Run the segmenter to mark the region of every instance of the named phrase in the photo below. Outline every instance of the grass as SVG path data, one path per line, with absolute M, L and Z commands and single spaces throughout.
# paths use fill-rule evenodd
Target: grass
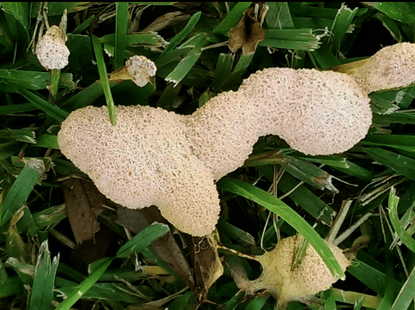
M 346 153 L 328 156 L 308 156 L 292 150 L 277 135 L 260 138 L 245 165 L 218 181 L 222 210 L 216 233 L 217 239 L 196 238 L 178 232 L 164 221 L 153 207 L 138 211 L 124 209 L 105 199 L 76 167 L 60 153 L 56 137 L 62 121 L 74 110 L 87 106 L 107 106 L 111 122 L 116 124 L 115 105 L 146 105 L 163 108 L 181 114 L 189 114 L 220 92 L 238 89 L 243 79 L 258 70 L 269 67 L 313 68 L 324 70 L 361 60 L 372 55 L 382 47 L 399 42 L 414 42 L 415 6 L 409 2 L 334 3 L 330 2 L 270 2 L 262 18 L 265 35 L 253 54 L 231 53 L 227 45 L 229 31 L 239 23 L 246 8 L 257 5 L 250 2 L 134 2 L 128 3 L 48 2 L 47 11 L 48 25 L 59 25 L 64 9 L 68 10 L 67 45 L 71 53 L 68 66 L 59 71 L 48 71 L 42 68 L 33 52 L 41 29 L 45 30 L 44 20 L 36 27 L 41 3 L 21 2 L 1 2 L 0 18 L 0 309 L 216 309 L 261 310 L 274 309 L 275 300 L 263 291 L 247 297 L 238 287 L 230 271 L 240 270 L 252 280 L 260 275 L 261 267 L 251 260 L 234 255 L 235 251 L 248 255 L 258 255 L 273 248 L 280 238 L 300 232 L 308 243 L 317 249 L 332 272 L 347 279 L 335 283 L 333 288 L 319 294 L 312 303 L 291 302 L 287 309 L 414 309 L 415 231 L 414 218 L 415 196 L 415 137 L 413 108 L 414 86 L 370 94 L 374 122 L 366 138 Z M 119 69 L 131 55 L 143 55 L 157 63 L 156 83 L 140 88 L 129 81 L 110 81 L 107 74 Z M 336 228 L 340 248 L 351 250 L 358 257 L 344 274 L 321 239 L 331 233 L 332 226 Z M 87 240 L 77 243 L 78 236 L 92 227 L 98 227 Z M 71 196 L 71 184 L 78 179 L 76 195 Z M 179 15 L 165 14 L 177 11 L 184 13 Z M 154 31 L 141 31 L 150 25 Z

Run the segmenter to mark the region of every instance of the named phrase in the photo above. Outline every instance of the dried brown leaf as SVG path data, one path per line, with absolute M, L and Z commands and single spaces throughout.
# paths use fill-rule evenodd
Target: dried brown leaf
M 163 15 L 154 20 L 153 22 L 142 30 L 142 32 L 157 32 L 163 29 L 168 26 L 176 24 L 180 22 L 182 22 L 187 21 L 190 17 L 190 15 L 179 11 L 174 11 L 176 12 L 170 12 Z
M 157 255 L 188 285 L 190 289 L 195 290 L 195 283 L 188 264 L 182 252 L 176 242 L 170 231 L 168 234 L 153 242 L 150 248 Z M 161 215 L 159 210 L 156 207 L 152 206 L 139 210 L 134 210 L 120 207 L 117 209 L 118 221 L 119 224 L 131 230 L 132 232 L 137 233 L 141 231 L 153 222 L 167 223 Z
M 217 242 L 213 234 L 202 237 L 192 237 L 193 254 L 194 254 L 193 260 L 196 283 L 202 300 L 204 300 L 207 296 L 209 289 L 223 273 L 224 269 L 222 264 L 218 255 Z
M 253 7 L 248 9 L 246 9 L 242 18 L 238 24 L 229 32 L 229 49 L 234 53 L 240 48 L 242 47 L 242 51 L 244 55 L 254 53 L 259 42 L 265 39 L 265 35 L 264 31 L 261 26 L 260 22 L 256 20 Z
M 96 217 L 104 210 L 103 204 L 107 204 L 108 200 L 97 189 L 94 184 L 85 180 L 75 179 L 70 179 L 63 182 L 63 190 L 68 218 L 77 244 L 81 244 L 84 241 L 93 239 L 95 234 L 99 231 L 100 227 Z

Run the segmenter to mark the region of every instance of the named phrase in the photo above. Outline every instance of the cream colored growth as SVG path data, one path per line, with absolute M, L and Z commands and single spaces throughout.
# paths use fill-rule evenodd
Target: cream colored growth
M 251 295 L 260 290 L 268 290 L 278 302 L 279 305 L 287 303 L 291 301 L 302 300 L 307 297 L 330 288 L 338 279 L 333 277 L 329 269 L 313 247 L 308 245 L 306 253 L 301 262 L 293 271 L 292 266 L 295 248 L 297 249 L 301 239 L 296 235 L 281 240 L 272 251 L 266 253 L 260 256 L 255 256 L 254 259 L 261 263 L 263 271 L 260 277 L 255 280 L 243 283 L 246 293 Z M 326 241 L 326 242 L 344 271 L 352 264 L 344 255 L 341 249 Z
M 224 92 L 213 98 L 191 115 L 183 116 L 162 110 L 143 106 L 128 107 L 116 106 L 117 126 L 110 126 L 105 108 L 88 107 L 72 112 L 62 125 L 57 139 L 62 153 L 93 180 L 100 191 L 113 201 L 129 208 L 140 209 L 154 204 L 159 207 L 164 217 L 180 230 L 195 236 L 202 236 L 211 233 L 219 217 L 220 207 L 214 181 L 243 165 L 259 137 L 268 134 L 278 135 L 293 148 L 306 154 L 325 155 L 344 152 L 364 138 L 371 124 L 372 116 L 367 93 L 375 88 L 371 86 L 382 68 L 398 69 L 395 64 L 398 56 L 382 58 L 391 51 L 397 53 L 408 44 L 401 44 L 388 48 L 385 52 L 379 51 L 356 75 L 358 82 L 346 74 L 327 71 L 322 72 L 308 69 L 271 68 L 256 72 L 246 79 L 237 92 Z M 413 80 L 400 82 L 395 72 L 388 75 L 394 77 L 388 85 L 395 87 L 404 82 L 404 86 L 414 81 L 415 76 L 410 76 Z
M 49 70 L 52 69 L 62 69 L 68 65 L 68 60 L 70 52 L 65 43 L 66 39 L 65 35 L 61 31 L 58 26 L 52 25 L 46 32 L 36 46 L 36 55 L 39 61 L 43 67 Z
M 414 59 L 415 55 L 415 44 L 409 43 L 400 43 L 383 48 L 374 55 L 354 74 L 352 76 L 366 94 L 382 90 L 405 87 L 415 82 L 415 63 Z

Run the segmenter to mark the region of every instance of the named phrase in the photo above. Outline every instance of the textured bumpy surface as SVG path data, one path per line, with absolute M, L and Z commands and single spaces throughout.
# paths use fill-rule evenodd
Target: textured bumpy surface
M 364 92 L 368 94 L 376 91 L 402 87 L 405 87 L 411 84 L 415 81 L 415 64 L 414 60 L 415 54 L 415 44 L 407 43 L 399 43 L 383 48 L 370 58 L 356 73 L 352 75 Z
M 243 96 L 251 99 L 256 111 L 261 111 L 261 117 L 255 125 L 261 128 L 261 135 L 273 134 L 279 136 L 287 142 L 292 148 L 309 155 L 326 155 L 343 152 L 349 149 L 366 136 L 372 121 L 372 113 L 370 108 L 369 99 L 361 90 L 355 81 L 347 75 L 330 71 L 319 71 L 312 69 L 269 68 L 257 72 L 246 79 L 238 90 Z
M 41 39 L 37 44 L 36 49 L 36 54 L 41 65 L 45 68 L 49 70 L 54 69 L 62 69 L 68 65 L 68 60 L 70 53 L 69 49 L 66 46 L 64 37 L 60 30 L 58 26 L 52 25 L 46 32 Z
M 139 87 L 143 87 L 149 82 L 151 77 L 155 76 L 157 69 L 156 65 L 152 61 L 147 58 L 143 56 L 138 56 L 136 55 L 129 58 L 126 62 L 126 66 L 128 71 L 131 76 L 134 83 Z
M 108 120 L 106 106 L 100 108 L 88 107 L 74 111 L 62 124 L 58 137 L 58 141 L 61 151 L 82 171 L 89 175 L 99 190 L 106 196 L 115 202 L 132 209 L 138 209 L 154 205 L 158 206 L 162 214 L 166 218 L 178 229 L 193 235 L 204 235 L 210 233 L 216 224 L 220 211 L 218 195 L 211 173 L 191 152 L 184 134 L 185 127 L 182 121 L 183 116 L 160 109 L 142 106 L 127 107 L 117 106 L 117 126 L 112 126 Z
M 308 246 L 306 253 L 301 262 L 294 270 L 291 270 L 295 249 L 299 247 L 300 237 L 296 235 L 281 240 L 273 250 L 255 258 L 262 265 L 263 269 L 261 276 L 255 280 L 250 281 L 246 290 L 248 294 L 253 294 L 259 290 L 267 290 L 277 299 L 279 304 L 286 303 L 290 301 L 298 300 L 328 289 L 338 280 L 332 276 L 330 271 L 319 255 L 311 245 Z M 343 255 L 342 250 L 330 243 L 326 242 L 344 271 L 352 263 Z
M 58 142 L 63 154 L 84 172 L 88 174 L 102 193 L 115 202 L 129 208 L 143 208 L 154 204 L 159 207 L 162 215 L 181 231 L 197 236 L 202 236 L 211 232 L 217 222 L 220 210 L 218 196 L 213 182 L 242 165 L 252 151 L 254 145 L 260 136 L 271 134 L 279 135 L 293 148 L 306 154 L 325 155 L 344 152 L 360 141 L 367 134 L 372 118 L 368 97 L 351 77 L 342 73 L 304 69 L 296 70 L 288 68 L 269 68 L 255 73 L 245 80 L 237 92 L 230 91 L 219 94 L 191 115 L 185 116 L 154 108 L 141 106 L 129 107 L 116 106 L 117 125 L 112 127 L 108 121 L 106 107 L 88 107 L 72 112 L 64 122 L 58 136 Z M 155 65 L 136 56 L 126 62 L 132 76 L 148 77 L 155 74 Z

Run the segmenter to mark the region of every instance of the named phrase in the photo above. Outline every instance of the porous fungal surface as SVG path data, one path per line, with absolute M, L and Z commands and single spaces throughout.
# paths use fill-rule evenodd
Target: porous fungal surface
M 36 46 L 36 55 L 39 61 L 43 67 L 49 70 L 52 69 L 62 69 L 68 65 L 68 60 L 70 53 L 69 49 L 65 46 L 65 37 L 57 25 L 52 25 L 46 32 Z
M 372 122 L 372 113 L 370 107 L 370 99 L 364 94 L 352 77 L 345 74 L 331 71 L 318 71 L 313 69 L 269 68 L 254 73 L 244 81 L 238 91 L 243 96 L 251 99 L 251 104 L 255 106 L 254 110 L 261 115 L 255 126 L 259 126 L 261 130 L 260 135 L 266 135 L 270 134 L 277 135 L 286 141 L 292 148 L 309 155 L 327 155 L 345 152 L 365 137 Z
M 415 44 L 405 42 L 392 45 L 381 49 L 375 54 L 354 74 L 352 76 L 363 90 L 367 94 L 377 91 L 395 88 L 405 87 L 411 84 L 415 81 L 415 64 L 414 60 L 415 54 Z
M 64 122 L 58 136 L 58 142 L 62 152 L 80 169 L 89 175 L 101 192 L 115 202 L 129 208 L 137 209 L 153 205 L 158 206 L 163 216 L 179 230 L 199 237 L 212 232 L 218 219 L 220 208 L 214 181 L 243 165 L 259 137 L 268 134 L 275 134 L 286 140 L 291 147 L 306 154 L 319 155 L 338 153 L 348 150 L 365 136 L 371 123 L 371 113 L 368 97 L 362 93 L 354 80 L 345 74 L 312 70 L 295 70 L 287 68 L 269 68 L 251 75 L 237 92 L 224 92 L 213 98 L 191 115 L 183 116 L 157 108 L 140 106 L 130 107 L 116 106 L 117 125 L 112 127 L 108 120 L 106 108 L 88 107 L 72 112 Z
M 128 208 L 137 209 L 155 205 L 160 209 L 162 215 L 178 229 L 196 236 L 202 236 L 211 232 L 214 228 L 218 220 L 220 209 L 218 195 L 211 173 L 190 150 L 189 144 L 185 137 L 185 127 L 182 121 L 183 116 L 157 108 L 142 106 L 116 106 L 117 125 L 113 126 L 109 123 L 106 105 L 100 108 L 90 106 L 74 111 L 63 123 L 57 139 L 62 153 L 68 158 L 82 171 L 89 175 L 99 190 L 111 200 Z
M 136 55 L 129 58 L 126 62 L 126 66 L 128 71 L 131 76 L 134 83 L 139 87 L 143 87 L 149 82 L 151 77 L 155 76 L 157 68 L 155 64 L 150 60 L 144 56 L 138 56 Z
M 300 239 L 298 234 L 281 240 L 273 250 L 255 258 L 262 266 L 263 271 L 260 277 L 246 284 L 246 293 L 253 294 L 257 291 L 262 290 L 266 290 L 272 294 L 279 304 L 285 304 L 291 301 L 303 300 L 310 296 L 322 291 L 329 289 L 338 279 L 333 276 L 322 259 L 311 245 L 308 245 L 306 253 L 298 266 L 292 271 L 292 265 L 295 254 L 295 250 L 299 247 Z M 341 249 L 326 241 L 326 242 L 344 271 L 352 264 L 344 255 Z

